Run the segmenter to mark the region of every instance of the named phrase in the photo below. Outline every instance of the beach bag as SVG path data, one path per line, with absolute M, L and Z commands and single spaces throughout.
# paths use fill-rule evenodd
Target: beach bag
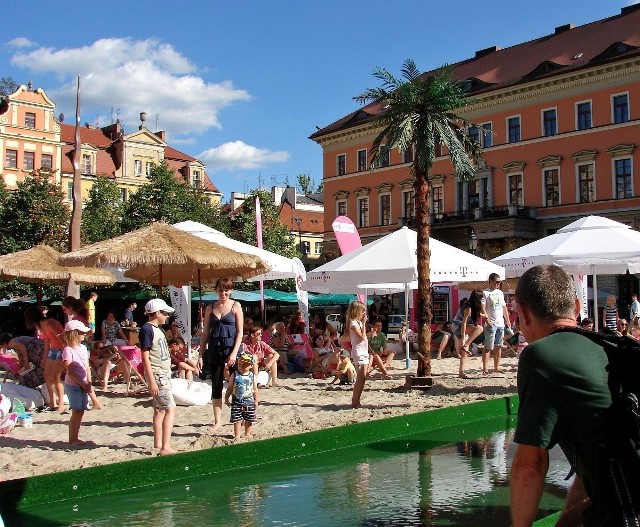
M 597 333 L 573 327 L 559 329 L 554 333 L 570 331 L 581 335 L 602 347 L 607 355 L 608 386 L 611 394 L 612 403 L 606 413 L 605 433 L 601 447 L 607 459 L 608 469 L 602 477 L 607 479 L 602 484 L 614 490 L 624 518 L 624 525 L 640 527 L 638 516 L 640 509 L 640 392 L 640 342 L 632 337 Z
M 12 413 L 0 419 L 0 435 L 5 435 L 11 432 L 11 430 L 15 427 L 18 417 L 18 413 Z

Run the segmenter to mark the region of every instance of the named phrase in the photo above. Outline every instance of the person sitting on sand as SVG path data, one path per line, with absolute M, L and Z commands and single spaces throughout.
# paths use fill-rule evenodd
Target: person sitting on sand
M 337 364 L 339 361 L 339 350 L 336 350 L 333 345 L 330 337 L 326 337 L 324 333 L 319 333 L 314 335 L 312 341 L 312 354 L 313 352 L 312 364 L 317 367 L 317 371 L 324 373 L 329 373 L 331 364 Z
M 117 373 L 121 374 L 126 385 L 129 385 L 130 374 L 126 363 L 120 355 L 117 347 L 113 345 L 102 345 L 100 341 L 94 341 L 89 360 L 94 372 L 97 372 L 97 377 L 101 379 L 101 390 L 107 390 L 109 378 L 113 375 Z
M 225 403 L 231 407 L 231 414 L 230 421 L 234 426 L 234 439 L 239 439 L 241 430 L 242 423 L 244 422 L 245 432 L 245 436 L 251 436 L 252 424 L 257 421 L 256 414 L 256 409 L 259 403 L 259 394 L 256 376 L 254 372 L 255 357 L 252 353 L 242 352 L 237 363 L 237 369 L 231 376 L 228 387 L 225 394 Z
M 189 359 L 187 355 L 185 341 L 180 337 L 173 337 L 168 342 L 172 365 L 177 368 L 178 376 L 180 378 L 192 381 L 194 373 L 199 376 L 200 371 L 197 360 Z
M 249 353 L 255 356 L 255 365 L 254 372 L 257 376 L 258 370 L 262 369 L 270 373 L 271 379 L 269 385 L 260 387 L 275 386 L 279 386 L 278 379 L 278 365 L 283 373 L 289 372 L 284 358 L 268 344 L 262 341 L 262 328 L 258 325 L 253 325 L 249 327 L 249 332 L 243 341 L 244 350 Z
M 356 370 L 350 358 L 350 353 L 344 349 L 340 354 L 340 361 L 336 369 L 331 371 L 331 374 L 334 375 L 334 379 L 328 384 L 333 384 L 338 381 L 340 385 L 353 385 L 355 382 L 356 374 Z
M 372 326 L 373 333 L 369 340 L 369 345 L 372 352 L 372 357 L 371 366 L 380 370 L 385 375 L 387 375 L 386 370 L 394 369 L 391 363 L 395 355 L 394 351 L 388 349 L 388 341 L 387 337 L 383 331 L 383 323 L 381 319 L 377 319 L 373 321 Z M 380 361 L 376 360 L 376 356 L 378 356 Z M 378 364 L 381 360 L 382 365 Z

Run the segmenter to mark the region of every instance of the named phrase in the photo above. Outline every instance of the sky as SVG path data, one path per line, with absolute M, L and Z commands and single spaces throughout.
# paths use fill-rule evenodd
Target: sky
M 34 87 L 44 89 L 70 124 L 74 122 L 76 78 L 81 77 L 81 122 L 105 127 L 119 117 L 127 134 L 138 128 L 140 111 L 148 114 L 146 125 L 151 131 L 166 130 L 169 145 L 205 162 L 208 174 L 227 202 L 232 192 L 247 192 L 256 188 L 297 183 L 298 174 L 309 174 L 316 186 L 322 181 L 322 148 L 307 137 L 360 107 L 352 98 L 378 84 L 371 74 L 379 66 L 398 76 L 402 63 L 411 57 L 422 72 L 472 57 L 476 51 L 492 46 L 507 47 L 553 33 L 555 27 L 570 23 L 580 25 L 618 14 L 621 8 L 638 0 L 539 0 L 532 2 L 508 0 L 467 1 L 397 0 L 393 2 L 377 0 L 194 0 L 183 2 L 160 0 L 112 0 L 107 3 L 33 0 L 13 3 L 12 23 L 4 23 L 0 46 L 0 77 L 11 77 L 21 85 L 33 80 Z

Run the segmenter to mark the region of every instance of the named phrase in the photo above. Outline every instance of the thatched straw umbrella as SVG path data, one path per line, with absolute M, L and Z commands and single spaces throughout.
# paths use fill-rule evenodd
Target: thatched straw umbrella
M 93 268 L 72 266 L 66 266 L 60 263 L 61 253 L 46 245 L 38 245 L 29 249 L 0 256 L 0 279 L 5 280 L 17 279 L 24 282 L 35 283 L 41 287 L 43 283 L 56 284 L 65 284 L 71 279 L 80 284 L 105 285 L 113 284 L 116 280 L 112 274 L 105 270 Z M 38 305 L 42 296 L 38 293 Z
M 257 256 L 237 252 L 187 233 L 165 223 L 155 223 L 149 226 L 127 233 L 118 237 L 93 244 L 63 255 L 61 261 L 68 265 L 104 266 L 111 265 L 126 268 L 125 276 L 161 287 L 166 284 L 181 285 L 192 283 L 211 283 L 221 277 L 229 277 L 235 280 L 249 278 L 266 272 L 271 269 Z

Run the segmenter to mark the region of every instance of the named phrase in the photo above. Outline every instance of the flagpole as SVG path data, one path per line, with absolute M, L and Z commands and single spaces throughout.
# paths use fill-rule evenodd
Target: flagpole
M 259 197 L 260 196 L 256 195 L 255 207 L 256 219 L 256 226 L 257 246 L 259 249 L 263 249 L 262 231 L 262 226 L 261 209 Z M 261 317 L 262 324 L 266 324 L 266 316 L 264 298 L 264 283 L 262 279 L 259 282 L 260 297 L 260 301 Z

